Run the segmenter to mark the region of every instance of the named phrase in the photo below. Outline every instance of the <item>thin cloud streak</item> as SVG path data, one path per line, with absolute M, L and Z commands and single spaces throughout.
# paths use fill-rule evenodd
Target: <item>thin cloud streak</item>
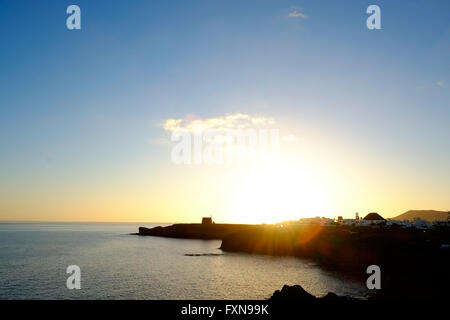
M 294 18 L 305 19 L 307 18 L 306 14 L 305 14 L 301 12 L 297 9 L 292 9 L 288 16 L 290 18 Z
M 190 132 L 211 130 L 218 131 L 233 130 L 253 128 L 262 128 L 271 126 L 276 122 L 271 118 L 260 116 L 254 116 L 247 114 L 237 113 L 211 118 L 201 119 L 176 119 L 172 118 L 165 120 L 163 126 L 164 130 L 171 132 L 182 129 Z

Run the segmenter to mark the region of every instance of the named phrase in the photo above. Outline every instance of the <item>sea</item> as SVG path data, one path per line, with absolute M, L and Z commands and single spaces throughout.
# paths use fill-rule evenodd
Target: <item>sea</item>
M 263 255 L 224 252 L 220 248 L 221 240 L 192 240 L 133 235 L 139 226 L 152 227 L 165 224 L 137 223 L 52 223 L 36 222 L 24 223 L 0 223 L 0 299 L 134 299 L 267 299 L 285 284 L 291 285 L 298 284 L 313 295 L 322 296 L 329 292 L 365 299 L 368 294 L 364 279 L 358 279 L 322 269 L 313 262 L 293 257 L 275 257 Z M 80 267 L 80 289 L 68 289 L 66 280 L 72 275 L 66 271 L 71 264 Z

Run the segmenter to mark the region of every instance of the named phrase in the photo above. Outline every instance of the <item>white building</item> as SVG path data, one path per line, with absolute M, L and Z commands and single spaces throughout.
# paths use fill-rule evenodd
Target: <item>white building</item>
M 423 220 L 419 218 L 415 218 L 413 222 L 414 227 L 420 229 L 428 229 L 432 227 L 432 224 L 429 222 L 425 220 Z
M 341 222 L 342 225 L 356 225 L 359 221 L 355 219 L 342 219 Z
M 299 223 L 302 224 L 312 224 L 327 225 L 332 225 L 330 224 L 334 223 L 334 219 L 324 218 L 326 217 L 322 217 L 316 216 L 318 217 L 308 218 L 303 218 L 299 220 Z
M 432 223 L 433 226 L 442 227 L 450 227 L 450 221 L 440 220 L 434 220 Z
M 397 227 L 408 228 L 413 226 L 409 220 L 393 220 L 391 219 L 387 221 L 386 225 L 390 227 Z

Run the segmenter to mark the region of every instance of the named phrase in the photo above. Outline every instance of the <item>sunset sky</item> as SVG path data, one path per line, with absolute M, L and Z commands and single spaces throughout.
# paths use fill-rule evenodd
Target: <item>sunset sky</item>
M 352 217 L 374 211 L 385 217 L 393 217 L 411 209 L 450 210 L 450 1 L 107 1 L 24 1 L 4 0 L 0 5 L 0 220 L 31 221 L 107 221 L 196 222 L 209 214 L 218 222 L 270 222 L 311 216 Z M 229 165 L 176 165 L 171 160 L 171 151 L 175 144 L 169 140 L 175 123 L 186 129 L 193 123 L 237 128 L 236 116 L 248 128 L 255 124 L 280 130 L 280 158 L 276 164 L 261 161 Z M 66 7 L 72 4 L 81 6 L 82 30 L 66 29 Z M 381 30 L 368 30 L 366 9 L 372 3 L 381 7 Z

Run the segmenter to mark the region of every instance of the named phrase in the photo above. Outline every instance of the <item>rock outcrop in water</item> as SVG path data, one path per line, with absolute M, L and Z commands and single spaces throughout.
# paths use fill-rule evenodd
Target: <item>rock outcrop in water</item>
M 359 299 L 343 296 L 339 296 L 334 293 L 330 292 L 323 297 L 317 297 L 309 293 L 305 290 L 299 285 L 287 286 L 289 285 L 284 285 L 282 289 L 274 292 L 272 296 L 269 300 L 274 302 L 283 301 L 300 301 L 304 302 L 323 301 L 356 301 Z

